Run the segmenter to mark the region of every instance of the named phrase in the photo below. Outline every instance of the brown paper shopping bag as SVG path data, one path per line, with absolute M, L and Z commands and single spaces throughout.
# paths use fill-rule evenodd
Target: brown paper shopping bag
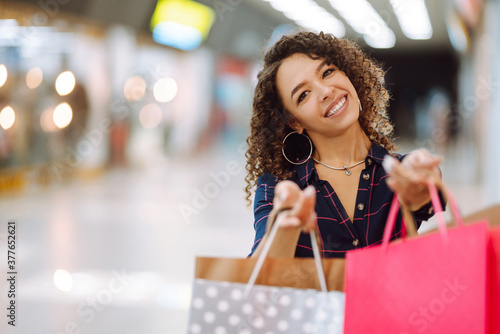
M 271 258 L 267 257 L 260 270 L 260 274 L 257 278 L 256 284 L 270 286 L 289 287 L 307 289 L 320 289 L 315 264 L 314 258 Z M 247 283 L 258 259 L 254 258 L 228 258 L 198 257 L 196 260 L 196 269 L 195 278 L 240 283 Z M 343 291 L 344 287 L 345 259 L 335 258 L 330 259 L 322 259 L 322 264 L 324 271 L 328 291 Z M 269 215 L 266 235 L 270 236 L 271 226 L 274 226 L 274 222 L 281 209 L 273 209 Z
M 345 294 L 339 291 L 330 291 L 343 286 L 344 260 L 321 261 L 314 231 L 311 232 L 314 259 L 267 258 L 268 251 L 278 228 L 276 224 L 271 230 L 258 259 L 231 259 L 201 258 L 197 259 L 196 277 L 193 284 L 188 333 L 194 333 L 290 333 L 339 334 L 343 332 Z
M 307 289 L 320 289 L 316 271 L 314 258 L 267 258 L 264 263 L 259 276 L 255 284 L 271 286 L 289 287 Z M 232 258 L 222 258 L 198 257 L 196 260 L 196 269 L 195 278 L 240 283 L 248 283 L 252 271 L 255 266 L 257 259 L 253 258 L 242 259 Z M 325 259 L 321 260 L 325 275 L 328 291 L 343 291 L 344 281 L 345 260 L 336 258 L 334 259 Z

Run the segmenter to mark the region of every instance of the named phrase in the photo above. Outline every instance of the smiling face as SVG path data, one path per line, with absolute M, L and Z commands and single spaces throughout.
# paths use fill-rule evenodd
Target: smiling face
M 355 89 L 348 77 L 333 64 L 328 65 L 323 59 L 312 59 L 305 54 L 297 53 L 285 59 L 277 71 L 276 84 L 284 107 L 295 117 L 296 122 L 291 126 L 300 133 L 305 129 L 311 138 L 320 136 L 327 137 L 337 136 L 358 125 L 359 109 L 358 97 Z

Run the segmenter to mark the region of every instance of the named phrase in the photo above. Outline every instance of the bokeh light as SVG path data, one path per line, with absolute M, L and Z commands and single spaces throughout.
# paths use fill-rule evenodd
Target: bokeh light
M 3 129 L 7 130 L 7 129 L 11 128 L 15 121 L 15 113 L 13 109 L 9 106 L 6 106 L 0 113 L 0 125 Z
M 131 102 L 137 101 L 141 100 L 144 96 L 146 91 L 146 83 L 144 79 L 140 76 L 132 76 L 126 80 L 124 87 L 124 94 L 126 99 Z
M 8 75 L 7 69 L 5 65 L 1 64 L 0 67 L 0 87 L 2 87 L 5 83 L 7 79 Z
M 55 85 L 56 89 L 56 90 L 59 95 L 64 96 L 69 94 L 73 91 L 74 87 L 75 87 L 76 81 L 74 74 L 70 71 L 66 71 L 58 75 Z
M 26 83 L 28 87 L 28 88 L 33 89 L 37 88 L 42 82 L 43 78 L 43 74 L 42 70 L 38 67 L 34 67 L 36 68 L 33 68 L 29 71 L 28 72 L 26 76 Z
M 57 130 L 58 130 L 57 126 L 55 125 L 53 117 L 54 109 L 52 108 L 48 108 L 41 114 L 40 119 L 40 124 L 43 131 L 48 132 L 53 132 Z
M 158 105 L 154 104 L 146 104 L 140 111 L 139 115 L 140 123 L 146 128 L 150 128 L 148 129 L 154 128 L 159 125 L 162 119 L 162 111 L 160 107 Z
M 69 125 L 72 119 L 73 114 L 71 106 L 67 103 L 60 103 L 54 110 L 53 116 L 53 120 L 56 126 L 61 129 L 64 128 Z
M 55 286 L 60 290 L 66 292 L 71 291 L 71 290 L 73 286 L 73 278 L 71 274 L 65 270 L 61 269 L 59 269 L 54 272 L 53 279 Z
M 176 96 L 177 92 L 177 84 L 175 80 L 171 78 L 161 78 L 155 83 L 153 92 L 155 99 L 159 102 L 168 102 L 172 100 Z

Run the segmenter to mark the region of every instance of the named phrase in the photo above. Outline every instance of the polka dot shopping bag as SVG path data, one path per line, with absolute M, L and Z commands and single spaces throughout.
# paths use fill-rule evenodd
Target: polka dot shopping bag
M 292 333 L 313 333 L 318 334 L 343 333 L 345 294 L 340 291 L 327 291 L 333 288 L 341 289 L 343 284 L 344 264 L 343 260 L 337 259 L 321 260 L 314 230 L 311 236 L 315 259 L 275 259 L 266 257 L 277 230 L 277 223 L 271 230 L 268 238 L 258 259 L 241 259 L 238 263 L 250 264 L 253 268 L 246 282 L 225 281 L 197 278 L 193 281 L 193 286 L 188 328 L 188 333 L 241 334 L 263 333 L 267 334 Z M 259 285 L 259 280 L 266 276 L 279 277 L 274 282 L 282 281 L 284 286 Z M 229 265 L 236 262 L 228 260 L 225 264 Z M 332 280 L 333 276 L 337 276 L 340 280 Z M 290 264 L 287 268 L 283 261 Z M 311 288 L 303 288 L 309 284 Z

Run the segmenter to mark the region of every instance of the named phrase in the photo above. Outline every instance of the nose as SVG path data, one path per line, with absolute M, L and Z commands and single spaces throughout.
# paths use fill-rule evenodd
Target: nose
M 319 98 L 321 102 L 330 99 L 334 91 L 334 88 L 330 85 L 323 81 L 321 81 L 317 83 L 318 86 Z

